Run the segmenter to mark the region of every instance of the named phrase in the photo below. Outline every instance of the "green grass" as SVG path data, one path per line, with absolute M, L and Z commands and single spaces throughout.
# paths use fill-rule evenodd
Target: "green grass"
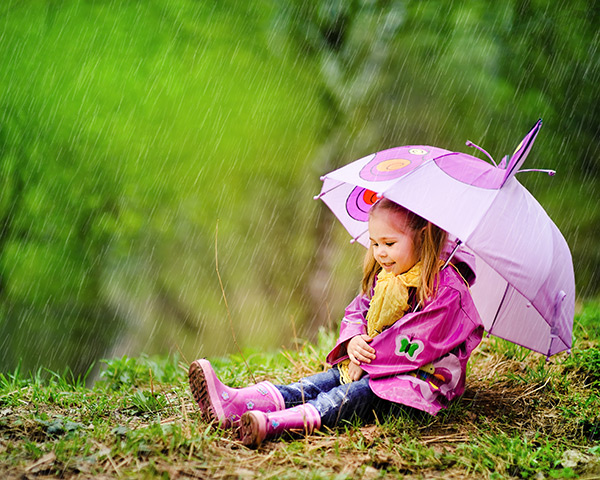
M 575 321 L 576 341 L 572 355 L 562 354 L 549 360 L 493 338 L 485 341 L 473 357 L 467 390 L 461 399 L 436 417 L 400 417 L 370 425 L 346 424 L 333 431 L 320 431 L 307 438 L 287 437 L 267 443 L 255 451 L 244 448 L 232 431 L 219 430 L 201 420 L 186 384 L 187 363 L 176 357 L 126 357 L 102 361 L 100 377 L 90 388 L 88 375 L 76 378 L 67 371 L 60 374 L 41 370 L 27 377 L 18 370 L 0 375 L 0 475 L 4 478 L 25 477 L 88 478 L 269 478 L 342 479 L 367 478 L 597 478 L 600 471 L 600 402 L 598 325 L 600 305 L 593 303 L 585 305 Z M 324 368 L 322 360 L 336 337 L 323 331 L 317 344 L 303 344 L 294 349 L 278 352 L 248 351 L 241 355 L 212 359 L 221 378 L 230 385 L 245 385 L 253 379 L 287 382 Z

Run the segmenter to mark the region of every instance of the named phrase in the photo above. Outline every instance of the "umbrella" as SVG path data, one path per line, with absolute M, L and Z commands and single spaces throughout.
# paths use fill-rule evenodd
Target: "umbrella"
M 542 124 L 540 119 L 525 137 L 512 155 L 496 165 L 491 156 L 471 142 L 466 142 L 485 153 L 492 163 L 466 154 L 429 146 L 402 146 L 374 153 L 323 176 L 323 187 L 319 196 L 333 212 L 356 241 L 365 246 L 369 244 L 367 225 L 369 208 L 378 198 L 385 197 L 405 207 L 447 231 L 456 239 L 456 249 L 463 249 L 474 254 L 477 280 L 472 289 L 473 297 L 487 332 L 548 356 L 571 348 L 574 312 L 575 288 L 572 258 L 568 245 L 557 227 L 534 197 L 525 189 L 515 177 L 529 153 Z

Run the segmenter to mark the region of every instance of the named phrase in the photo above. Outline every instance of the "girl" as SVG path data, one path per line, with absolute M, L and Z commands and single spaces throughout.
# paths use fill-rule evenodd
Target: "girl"
M 368 226 L 371 243 L 365 258 L 361 293 L 346 309 L 337 343 L 326 359 L 334 367 L 290 385 L 274 385 L 267 381 L 241 389 L 228 388 L 218 380 L 209 362 L 203 359 L 192 363 L 189 370 L 190 389 L 206 419 L 215 421 L 223 428 L 240 425 L 241 437 L 244 445 L 256 447 L 266 439 L 279 436 L 283 431 L 303 429 L 307 434 L 322 427 L 334 427 L 341 421 L 356 417 L 368 422 L 407 407 L 435 414 L 453 398 L 463 393 L 467 360 L 482 338 L 483 328 L 469 292 L 468 285 L 452 264 L 443 268 L 442 252 L 447 240 L 446 232 L 406 209 L 384 198 L 371 207 Z

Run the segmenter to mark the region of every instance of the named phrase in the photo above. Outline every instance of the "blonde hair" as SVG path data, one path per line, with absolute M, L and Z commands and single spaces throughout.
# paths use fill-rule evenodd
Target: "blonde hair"
M 420 284 L 416 291 L 417 302 L 422 303 L 434 294 L 440 270 L 440 257 L 448 236 L 444 230 L 429 222 L 413 212 L 387 199 L 383 198 L 373 205 L 369 213 L 369 217 L 375 212 L 384 211 L 390 214 L 401 214 L 405 215 L 408 227 L 412 230 L 414 246 L 418 257 L 422 263 L 422 271 Z M 366 295 L 370 295 L 377 276 L 381 270 L 381 267 L 374 258 L 372 245 L 366 253 L 363 266 L 362 293 Z

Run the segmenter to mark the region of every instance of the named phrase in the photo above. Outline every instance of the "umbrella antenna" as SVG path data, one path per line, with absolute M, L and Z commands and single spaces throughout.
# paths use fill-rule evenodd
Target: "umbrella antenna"
M 550 176 L 554 176 L 556 173 L 556 171 L 555 170 L 543 169 L 523 169 L 518 171 L 515 173 L 532 172 L 539 172 L 546 173 Z
M 467 139 L 466 145 L 477 149 L 484 153 L 491 161 L 496 167 L 498 166 L 490 154 L 485 150 L 472 142 L 468 140 Z

